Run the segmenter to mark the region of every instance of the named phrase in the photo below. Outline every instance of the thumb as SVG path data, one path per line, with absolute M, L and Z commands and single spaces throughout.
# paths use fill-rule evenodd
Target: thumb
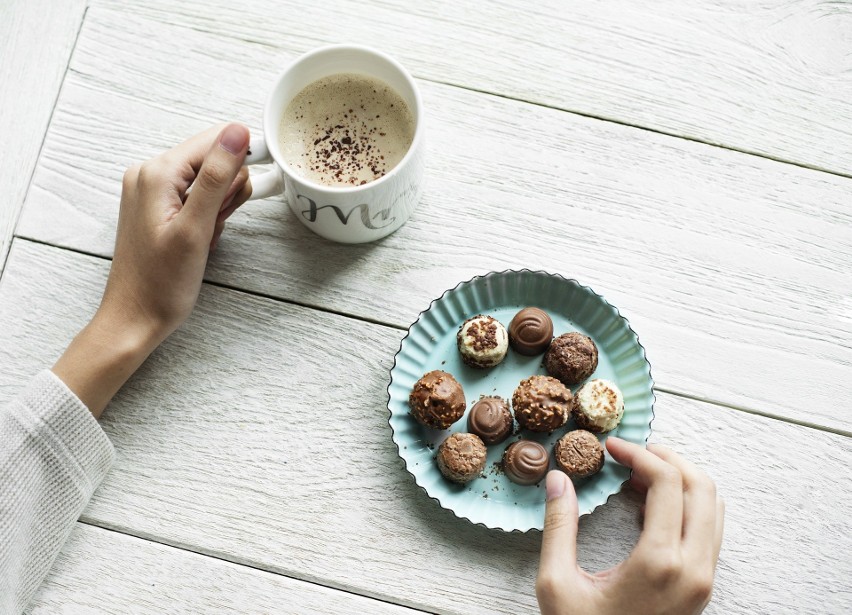
M 576 548 L 578 525 L 578 505 L 574 488 L 572 482 L 566 474 L 559 470 L 553 470 L 548 473 L 546 480 L 546 488 L 547 498 L 541 551 L 539 576 L 547 578 L 565 578 L 566 572 L 577 570 L 576 555 Z
M 193 223 L 209 225 L 211 235 L 222 204 L 233 182 L 244 163 L 249 141 L 249 131 L 244 125 L 233 123 L 228 125 L 222 130 L 206 155 L 181 213 Z

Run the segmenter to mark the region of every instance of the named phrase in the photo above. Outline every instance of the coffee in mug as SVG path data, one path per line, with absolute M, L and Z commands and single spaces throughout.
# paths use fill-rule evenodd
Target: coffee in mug
M 342 243 L 364 243 L 383 238 L 402 226 L 416 207 L 424 188 L 424 116 L 420 93 L 411 75 L 395 60 L 383 53 L 360 45 L 334 45 L 314 50 L 296 59 L 278 77 L 264 107 L 263 135 L 253 135 L 246 158 L 246 165 L 274 162 L 273 169 L 250 176 L 252 201 L 283 193 L 285 201 L 297 220 L 322 237 Z
M 411 112 L 403 98 L 387 84 L 376 78 L 364 74 L 344 73 L 330 75 L 314 81 L 298 93 L 289 103 L 280 122 L 278 137 L 281 154 L 291 168 L 303 178 L 327 186 L 359 186 L 380 178 L 392 169 L 403 159 L 413 140 L 415 129 L 415 123 Z

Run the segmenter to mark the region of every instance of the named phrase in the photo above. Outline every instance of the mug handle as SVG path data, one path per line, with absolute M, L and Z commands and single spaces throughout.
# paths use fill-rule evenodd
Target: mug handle
M 252 192 L 247 200 L 257 200 L 266 198 L 281 193 L 283 189 L 280 172 L 274 168 L 269 171 L 251 177 Z M 262 136 L 251 139 L 245 162 L 246 166 L 272 162 L 272 158 L 267 146 L 264 138 Z

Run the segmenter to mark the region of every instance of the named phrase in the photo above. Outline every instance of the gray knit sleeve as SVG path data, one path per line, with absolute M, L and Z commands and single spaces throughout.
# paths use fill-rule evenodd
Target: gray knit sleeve
M 31 599 L 69 535 L 76 521 L 113 462 L 115 449 L 86 407 L 56 375 L 46 369 L 36 376 L 16 400 L 0 409 L 0 613 L 20 613 Z

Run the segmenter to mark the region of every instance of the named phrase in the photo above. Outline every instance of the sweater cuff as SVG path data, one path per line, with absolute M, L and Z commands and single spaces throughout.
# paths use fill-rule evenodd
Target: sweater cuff
M 19 399 L 29 413 L 25 420 L 29 425 L 32 433 L 40 435 L 58 454 L 69 460 L 77 479 L 90 495 L 94 491 L 110 469 L 115 457 L 114 447 L 94 417 L 85 405 L 67 386 L 63 381 L 50 370 L 44 370 L 35 377 Z

